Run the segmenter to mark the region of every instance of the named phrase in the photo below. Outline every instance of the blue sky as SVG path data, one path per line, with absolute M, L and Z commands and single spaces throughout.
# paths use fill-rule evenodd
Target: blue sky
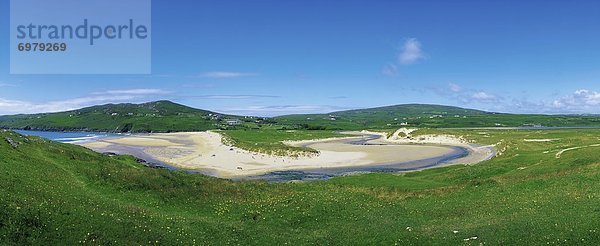
M 494 111 L 520 113 L 600 113 L 600 1 L 590 1 L 316 1 L 187 1 L 152 0 L 152 75 L 9 75 L 9 1 L 3 0 L 0 4 L 0 45 L 6 52 L 0 52 L 0 114 L 9 114 L 58 111 L 105 103 L 138 102 L 166 99 L 199 108 L 229 113 L 269 116 L 294 113 L 318 113 L 347 109 L 410 103 L 426 103 L 450 105 Z

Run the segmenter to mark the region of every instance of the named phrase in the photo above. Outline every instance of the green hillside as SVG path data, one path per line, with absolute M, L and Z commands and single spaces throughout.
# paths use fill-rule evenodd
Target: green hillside
M 118 132 L 157 132 L 180 131 L 199 131 L 218 128 L 224 118 L 229 116 L 214 117 L 218 113 L 193 108 L 167 101 L 158 101 L 140 104 L 111 104 L 96 106 L 65 112 L 40 114 L 26 115 L 0 116 L 0 127 L 16 129 L 59 130 L 113 131 Z
M 291 115 L 276 117 L 275 120 L 281 124 L 308 129 L 374 129 L 397 128 L 406 126 L 417 127 L 430 127 L 434 128 L 447 127 L 453 128 L 468 127 L 491 127 L 550 126 L 600 126 L 600 117 L 596 116 L 562 115 L 536 115 L 495 113 L 449 106 L 418 104 L 401 105 L 364 109 L 334 112 L 326 114 L 315 114 Z
M 560 115 L 527 115 L 494 113 L 449 106 L 418 104 L 411 104 L 336 112 L 324 114 L 289 115 L 266 119 L 251 117 L 224 115 L 213 112 L 193 108 L 168 101 L 158 101 L 140 104 L 110 104 L 85 108 L 66 112 L 26 115 L 0 116 L 0 128 L 46 130 L 74 130 L 124 132 L 159 132 L 182 131 L 200 131 L 221 128 L 245 128 L 294 129 L 317 130 L 351 130 L 374 129 L 390 129 L 408 126 L 413 127 L 427 127 L 431 128 L 490 127 L 506 126 L 510 127 L 531 126 L 600 126 L 600 116 Z M 223 121 L 228 118 L 240 119 L 241 123 L 231 127 Z
M 269 184 L 261 182 L 235 182 L 203 176 L 144 167 L 131 157 L 102 155 L 74 145 L 56 143 L 34 137 L 26 137 L 0 129 L 0 240 L 1 245 L 70 245 L 74 244 L 127 245 L 151 244 L 218 245 L 240 244 L 249 245 L 312 245 L 316 244 L 363 245 L 487 245 L 575 244 L 596 245 L 600 244 L 600 209 L 600 158 L 597 145 L 600 130 L 498 131 L 479 132 L 456 130 L 441 132 L 457 134 L 486 143 L 501 143 L 497 149 L 504 150 L 502 156 L 474 166 L 454 166 L 400 175 L 379 173 L 336 178 L 328 181 L 301 183 Z M 522 139 L 557 139 L 551 142 L 527 142 Z M 556 157 L 561 149 L 582 147 L 567 151 Z

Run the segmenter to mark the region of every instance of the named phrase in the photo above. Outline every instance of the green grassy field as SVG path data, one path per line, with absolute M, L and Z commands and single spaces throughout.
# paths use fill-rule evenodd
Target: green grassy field
M 446 113 L 441 117 L 434 117 L 432 113 L 424 113 L 417 116 L 406 116 L 402 111 L 398 112 L 377 112 L 359 111 L 354 113 L 334 113 L 330 115 L 336 116 L 334 121 L 329 115 L 296 115 L 276 117 L 275 120 L 281 125 L 287 125 L 291 127 L 298 127 L 307 126 L 318 129 L 337 130 L 387 129 L 394 128 L 407 127 L 402 124 L 408 124 L 408 127 L 447 128 L 491 127 L 517 127 L 538 125 L 543 126 L 563 127 L 574 126 L 596 126 L 600 125 L 600 117 L 596 116 L 560 115 L 524 115 L 502 114 L 484 114 L 462 115 L 454 115 Z
M 484 144 L 497 143 L 503 154 L 495 159 L 473 166 L 455 166 L 398 175 L 378 173 L 336 178 L 326 181 L 295 183 L 234 182 L 203 176 L 145 168 L 130 157 L 101 155 L 77 146 L 49 142 L 35 137 L 24 137 L 11 132 L 0 132 L 0 240 L 0 244 L 14 245 L 33 244 L 110 244 L 114 245 L 169 244 L 223 245 L 232 244 L 269 245 L 346 244 L 421 245 L 425 244 L 508 245 L 574 244 L 587 245 L 600 245 L 600 156 L 596 144 L 600 143 L 600 130 L 426 130 L 462 135 Z M 557 139 L 551 142 L 526 142 L 525 139 Z M 585 147 L 564 152 L 557 158 L 558 151 L 574 147 Z

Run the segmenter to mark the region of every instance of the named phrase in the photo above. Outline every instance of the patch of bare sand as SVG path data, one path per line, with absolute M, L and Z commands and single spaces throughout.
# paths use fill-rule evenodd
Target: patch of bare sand
M 167 138 L 168 139 L 155 134 L 151 136 L 130 136 L 119 138 L 103 140 L 103 142 L 110 144 L 115 144 L 135 146 L 156 147 L 166 147 L 170 146 L 181 145 L 179 144 Z

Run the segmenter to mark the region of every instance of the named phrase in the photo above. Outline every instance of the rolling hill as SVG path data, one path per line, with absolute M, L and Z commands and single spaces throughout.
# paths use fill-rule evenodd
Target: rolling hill
M 422 104 L 404 104 L 400 105 L 363 109 L 333 112 L 326 114 L 315 114 L 289 115 L 277 117 L 274 119 L 281 124 L 303 127 L 309 129 L 343 129 L 396 128 L 405 126 L 418 127 L 430 127 L 434 128 L 445 127 L 455 128 L 464 127 L 490 127 L 553 126 L 557 127 L 572 126 L 600 126 L 600 117 L 596 116 L 562 115 L 520 114 L 510 114 L 489 112 L 450 106 Z
M 600 126 L 600 117 L 596 116 L 564 115 L 550 115 L 512 114 L 496 113 L 450 106 L 419 104 L 408 104 L 334 112 L 326 114 L 308 114 L 279 116 L 268 120 L 260 121 L 253 117 L 225 115 L 205 110 L 197 109 L 168 101 L 158 101 L 140 104 L 110 104 L 90 107 L 65 112 L 24 115 L 0 116 L 0 128 L 66 131 L 80 130 L 86 131 L 133 132 L 159 132 L 200 131 L 223 128 L 226 124 L 223 119 L 232 118 L 241 119 L 241 124 L 235 128 L 259 128 L 265 125 L 276 126 L 274 128 L 320 130 L 351 130 L 374 129 L 389 129 L 407 126 L 413 127 L 448 128 L 473 127 L 492 127 L 505 126 L 509 127 L 532 126 L 553 126 L 557 127 L 576 126 Z
M 22 115 L 0 116 L 0 127 L 4 128 L 19 129 L 48 130 L 73 130 L 96 131 L 127 132 L 158 132 L 181 131 L 199 131 L 211 129 L 216 129 L 223 119 L 230 116 L 193 108 L 168 101 L 158 101 L 140 104 L 111 104 L 89 107 L 65 112 Z

